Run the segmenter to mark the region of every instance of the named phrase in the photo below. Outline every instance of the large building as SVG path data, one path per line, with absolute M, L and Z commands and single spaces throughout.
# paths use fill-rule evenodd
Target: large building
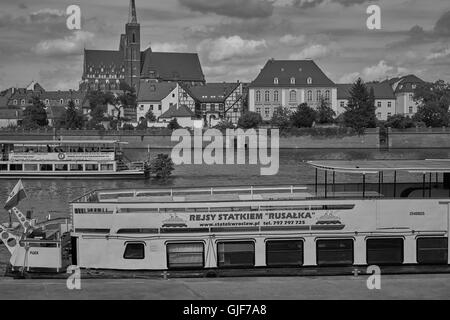
M 390 79 L 383 82 L 385 83 L 389 83 L 394 91 L 396 98 L 396 109 L 395 113 L 404 115 L 409 116 L 413 116 L 418 110 L 420 103 L 415 101 L 414 100 L 414 92 L 417 87 L 425 83 L 423 80 L 414 75 L 410 74 L 402 77 Z
M 373 89 L 374 94 L 375 98 L 376 115 L 378 120 L 386 120 L 390 116 L 396 114 L 396 97 L 392 88 L 388 83 L 382 82 L 384 83 L 368 83 L 366 84 L 369 90 Z M 350 95 L 350 91 L 353 85 L 354 84 L 337 84 L 337 100 L 338 106 L 336 114 L 339 115 L 345 112 L 345 107 L 347 106 Z
M 306 103 L 314 108 L 324 99 L 336 113 L 337 109 L 337 87 L 335 83 L 327 77 L 314 61 L 310 60 L 279 60 L 271 59 L 266 64 L 257 77 L 249 86 L 249 93 L 248 102 L 249 111 L 260 113 L 263 120 L 270 120 L 275 110 L 279 107 L 289 107 L 294 110 L 300 103 Z
M 133 88 L 138 91 L 141 78 L 159 82 L 178 82 L 192 84 L 205 84 L 205 79 L 197 53 L 180 53 L 152 52 L 150 47 L 141 52 L 141 38 L 140 25 L 138 22 L 135 0 L 130 0 L 130 10 L 128 22 L 125 27 L 125 34 L 121 34 L 120 41 L 119 50 L 115 51 L 101 50 L 84 50 L 84 63 L 82 79 L 80 85 L 80 89 L 85 90 L 94 90 L 111 91 L 120 90 L 124 84 Z

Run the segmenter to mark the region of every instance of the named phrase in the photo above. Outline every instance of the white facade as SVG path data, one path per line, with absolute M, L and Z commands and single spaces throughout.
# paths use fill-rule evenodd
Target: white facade
M 376 99 L 375 102 L 375 106 L 376 108 L 375 113 L 378 120 L 382 120 L 384 121 L 388 119 L 388 117 L 392 116 L 396 114 L 396 100 L 394 99 Z M 338 105 L 336 115 L 338 116 L 346 111 L 344 107 L 348 105 L 348 99 L 340 99 L 336 101 Z
M 147 100 L 137 101 L 137 120 L 138 122 L 145 117 L 149 110 L 151 110 L 155 116 L 157 118 L 165 112 L 172 106 L 178 104 L 178 97 L 179 85 L 177 84 L 175 88 L 166 95 L 165 97 L 158 101 L 154 100 L 154 101 Z

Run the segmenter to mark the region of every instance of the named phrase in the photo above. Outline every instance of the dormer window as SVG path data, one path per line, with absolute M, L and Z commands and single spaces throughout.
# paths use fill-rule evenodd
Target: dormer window
M 312 84 L 312 79 L 313 78 L 309 77 L 307 79 L 307 84 Z
M 25 105 L 25 99 L 22 99 L 21 101 L 21 105 Z
M 293 76 L 290 80 L 290 84 L 295 84 L 296 82 L 294 77 Z
M 49 105 L 50 103 L 49 99 L 46 99 L 45 102 L 46 105 Z
M 63 105 L 64 104 L 64 100 L 62 99 L 60 99 L 60 104 Z
M 279 83 L 279 79 L 278 78 L 274 78 L 274 84 L 278 84 Z
M 15 105 L 19 104 L 18 103 L 18 100 L 14 100 L 13 103 Z

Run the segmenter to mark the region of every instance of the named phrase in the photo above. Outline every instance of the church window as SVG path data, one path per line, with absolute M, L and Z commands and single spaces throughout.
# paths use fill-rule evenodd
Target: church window
M 312 95 L 313 95 L 311 90 L 310 89 L 307 93 L 307 99 L 308 101 L 312 101 Z
M 136 43 L 136 37 L 135 33 L 133 33 L 132 38 L 133 43 Z
M 265 91 L 265 102 L 269 102 L 270 100 L 270 92 L 269 91 Z
M 261 100 L 261 93 L 258 89 L 258 91 L 256 91 L 256 102 L 260 102 Z

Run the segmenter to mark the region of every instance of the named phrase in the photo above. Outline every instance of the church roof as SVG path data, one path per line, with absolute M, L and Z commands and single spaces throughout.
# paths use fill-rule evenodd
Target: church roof
M 269 59 L 255 80 L 251 83 L 250 87 L 285 87 L 289 88 L 292 87 L 314 87 L 335 86 L 334 82 L 330 80 L 314 61 L 310 60 L 281 60 Z M 307 78 L 312 78 L 312 83 L 308 84 Z M 291 78 L 295 78 L 295 84 L 291 84 Z M 278 78 L 278 84 L 275 84 L 275 78 Z
M 204 82 L 205 79 L 199 59 L 198 54 L 194 53 L 153 52 L 149 49 L 143 52 L 143 56 L 142 70 L 141 74 L 143 78 L 156 78 L 163 81 L 187 81 Z M 153 71 L 154 75 L 151 74 Z
M 112 64 L 116 66 L 121 66 L 123 63 L 123 54 L 121 51 L 101 50 L 85 50 L 85 62 L 86 66 L 98 66 L 103 65 L 108 66 Z
M 160 83 L 147 81 L 145 80 L 141 80 L 140 83 L 138 95 L 137 99 L 139 102 L 144 101 L 160 101 L 167 97 L 177 86 L 177 83 L 166 83 L 162 82 Z

